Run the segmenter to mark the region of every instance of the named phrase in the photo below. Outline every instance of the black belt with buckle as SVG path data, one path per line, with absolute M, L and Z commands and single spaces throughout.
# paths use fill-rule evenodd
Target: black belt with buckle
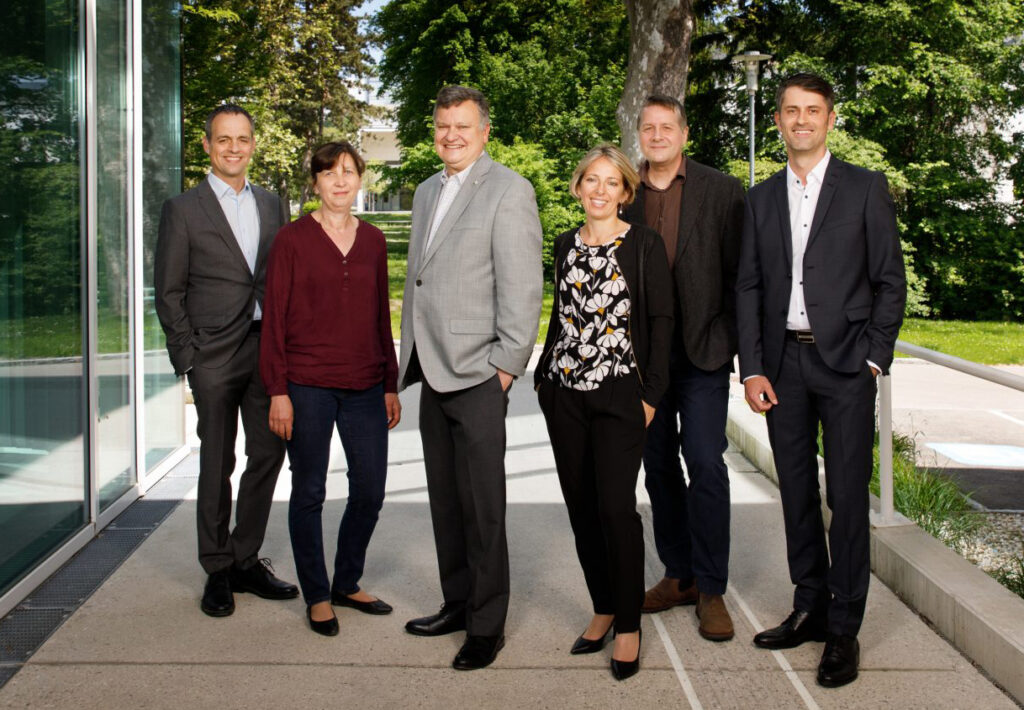
M 811 330 L 787 330 L 786 333 L 789 338 L 803 344 L 815 344 L 815 339 Z
M 261 332 L 262 320 L 253 320 L 250 325 L 249 332 L 251 334 L 258 334 Z

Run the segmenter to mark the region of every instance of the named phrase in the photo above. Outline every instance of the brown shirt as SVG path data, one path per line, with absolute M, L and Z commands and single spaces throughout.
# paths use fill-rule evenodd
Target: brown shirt
M 683 191 L 686 177 L 686 158 L 684 155 L 680 162 L 678 170 L 667 188 L 661 189 L 653 185 L 648 177 L 649 163 L 645 160 L 640 170 L 640 178 L 646 189 L 644 199 L 644 219 L 646 224 L 660 234 L 666 247 L 670 270 L 674 267 L 674 262 L 678 240 L 678 233 Z

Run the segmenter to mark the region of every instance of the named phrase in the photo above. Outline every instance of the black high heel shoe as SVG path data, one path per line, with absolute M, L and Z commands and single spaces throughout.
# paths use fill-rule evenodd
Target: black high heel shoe
M 319 634 L 326 636 L 336 636 L 339 632 L 339 624 L 336 616 L 328 620 L 320 621 L 313 620 L 311 616 L 311 608 L 307 606 L 307 617 L 311 630 Z
M 621 681 L 626 679 L 636 674 L 639 669 L 639 663 L 642 640 L 642 630 L 638 630 L 638 647 L 636 659 L 632 661 L 620 661 L 612 658 L 610 664 L 612 675 L 616 680 Z
M 571 655 L 577 655 L 597 653 L 603 649 L 606 643 L 609 632 L 613 628 L 609 625 L 609 629 L 598 639 L 588 639 L 581 635 L 575 641 L 570 651 Z

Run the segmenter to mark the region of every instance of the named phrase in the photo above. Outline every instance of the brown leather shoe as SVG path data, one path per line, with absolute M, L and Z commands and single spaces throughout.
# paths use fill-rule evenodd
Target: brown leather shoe
M 726 641 L 734 638 L 734 627 L 721 595 L 712 595 L 700 593 L 697 605 L 696 614 L 700 621 L 698 630 L 701 636 L 711 641 Z
M 672 578 L 664 577 L 653 587 L 646 591 L 644 601 L 641 609 L 642 613 L 654 613 L 664 611 L 673 607 L 683 605 L 692 605 L 697 603 L 698 593 L 695 582 L 685 589 L 680 589 L 679 584 L 680 580 Z

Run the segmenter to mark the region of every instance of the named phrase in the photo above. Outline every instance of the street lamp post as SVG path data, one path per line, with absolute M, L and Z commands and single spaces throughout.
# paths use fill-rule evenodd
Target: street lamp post
M 746 85 L 749 101 L 749 183 L 752 188 L 755 181 L 755 99 L 758 89 L 758 69 L 760 62 L 771 59 L 771 55 L 764 54 L 751 50 L 735 56 L 731 59 L 734 64 L 741 65 L 745 73 Z

